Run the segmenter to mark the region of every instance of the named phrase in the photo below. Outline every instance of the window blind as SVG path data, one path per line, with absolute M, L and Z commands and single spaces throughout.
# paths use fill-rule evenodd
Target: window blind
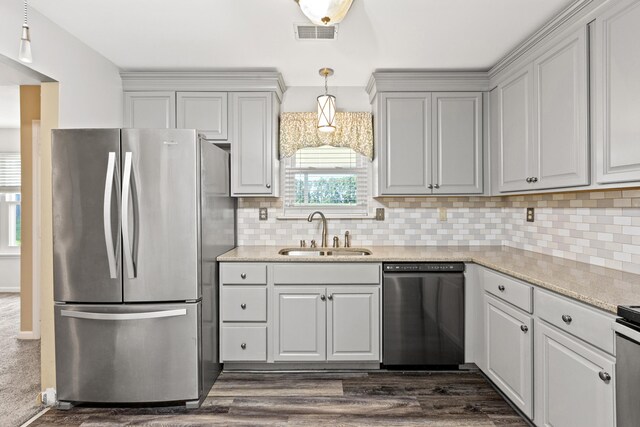
M 12 152 L 10 153 L 5 152 L 0 154 L 0 192 L 9 192 L 20 188 L 21 184 L 21 167 L 20 154 Z
M 325 213 L 334 213 L 365 216 L 368 212 L 369 182 L 368 159 L 349 148 L 322 146 L 318 147 L 300 149 L 293 156 L 283 159 L 284 215 L 302 215 L 307 214 L 314 209 L 320 209 Z

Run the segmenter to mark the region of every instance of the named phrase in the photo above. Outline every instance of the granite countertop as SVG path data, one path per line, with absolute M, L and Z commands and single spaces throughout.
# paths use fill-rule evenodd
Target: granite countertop
M 520 279 L 615 314 L 618 305 L 636 305 L 640 303 L 640 275 L 620 271 L 518 249 L 498 246 L 452 247 L 408 247 L 374 246 L 366 248 L 372 251 L 372 255 L 366 256 L 313 257 L 295 256 L 290 257 L 278 254 L 280 247 L 270 246 L 242 246 L 234 249 L 218 257 L 218 261 L 225 262 L 412 262 L 451 261 L 472 262 Z

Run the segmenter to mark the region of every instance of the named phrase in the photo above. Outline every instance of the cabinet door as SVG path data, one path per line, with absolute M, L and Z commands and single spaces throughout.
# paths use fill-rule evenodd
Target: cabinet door
M 378 361 L 380 357 L 380 321 L 379 286 L 366 286 L 356 287 L 339 286 L 327 288 L 327 361 Z
M 533 90 L 532 71 L 531 66 L 526 66 L 498 85 L 499 107 L 499 132 L 497 136 L 499 143 L 499 177 L 498 188 L 500 192 L 518 191 L 531 189 L 527 180 L 531 175 L 531 166 L 533 135 L 532 95 Z
M 536 425 L 541 426 L 566 427 L 611 427 L 615 425 L 614 383 L 615 376 L 613 360 L 586 346 L 581 344 L 576 340 L 538 320 L 536 324 Z M 601 373 L 610 375 L 611 380 L 603 381 L 600 377 Z
M 231 148 L 232 180 L 232 195 L 236 196 L 257 195 L 273 195 L 273 165 L 274 159 L 273 152 L 272 94 L 265 92 L 255 93 L 231 93 L 231 100 L 232 121 Z
M 175 111 L 175 92 L 125 92 L 124 97 L 124 127 L 129 128 L 143 128 L 154 129 L 175 128 L 175 120 L 176 116 Z
M 433 93 L 432 96 L 433 126 L 432 148 L 434 180 L 433 178 L 434 194 L 477 194 L 483 192 L 483 179 L 482 130 L 482 93 Z
M 386 93 L 381 95 L 380 126 L 381 131 L 379 153 L 380 158 L 379 189 L 380 195 L 410 195 L 431 194 L 431 166 L 432 162 L 430 145 L 431 133 L 431 95 L 427 93 Z
M 597 154 L 597 182 L 602 183 L 640 181 L 640 81 L 638 74 L 640 67 L 640 50 L 637 45 L 640 38 L 640 3 L 635 0 L 620 0 L 611 8 L 598 17 L 595 22 L 594 49 L 594 74 L 596 98 L 595 105 L 595 119 L 596 123 L 595 138 Z
M 588 96 L 587 31 L 586 26 L 551 48 L 534 61 L 535 126 L 534 165 L 532 176 L 538 180 L 531 185 L 531 189 L 543 189 L 589 185 L 588 109 Z
M 207 140 L 227 140 L 227 93 L 223 92 L 177 92 L 177 127 L 181 129 L 197 129 L 199 133 L 204 135 Z
M 326 299 L 325 288 L 309 287 L 298 288 L 282 287 L 276 286 L 274 292 L 274 361 L 326 361 Z
M 533 367 L 532 350 L 533 341 L 532 334 L 532 319 L 527 315 L 485 294 L 485 315 L 486 363 L 487 369 L 486 374 L 525 415 L 532 417 L 532 395 L 533 391 L 532 378 Z

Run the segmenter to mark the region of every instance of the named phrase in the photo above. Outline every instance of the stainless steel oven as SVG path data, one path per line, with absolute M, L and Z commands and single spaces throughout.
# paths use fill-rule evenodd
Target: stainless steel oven
M 427 366 L 438 366 L 457 367 L 464 363 L 464 263 L 401 263 L 383 265 L 383 364 L 388 367 Z

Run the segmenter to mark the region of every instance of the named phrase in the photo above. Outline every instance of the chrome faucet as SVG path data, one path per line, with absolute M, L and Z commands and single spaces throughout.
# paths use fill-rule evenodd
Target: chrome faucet
M 308 222 L 312 222 L 315 215 L 319 214 L 322 220 L 322 243 L 321 247 L 325 248 L 328 247 L 327 234 L 327 223 L 325 215 L 321 212 L 320 211 L 316 211 L 311 214 L 310 214 L 308 218 Z

